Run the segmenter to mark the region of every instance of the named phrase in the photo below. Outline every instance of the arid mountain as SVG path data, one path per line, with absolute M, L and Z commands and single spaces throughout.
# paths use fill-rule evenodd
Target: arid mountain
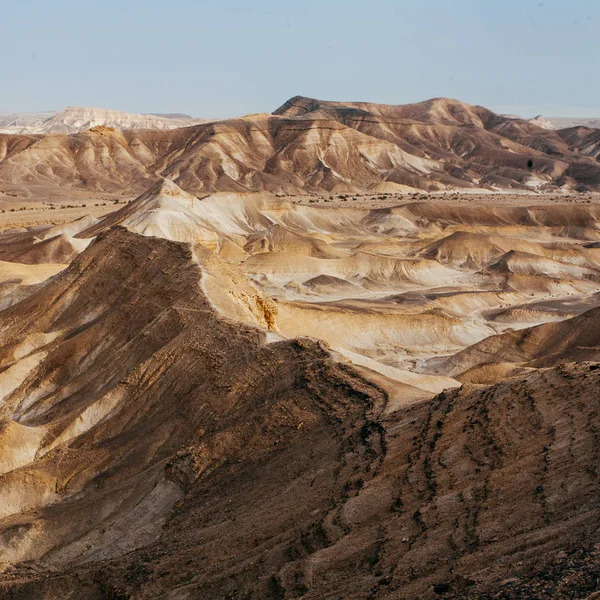
M 600 129 L 595 129 L 579 126 L 561 130 L 557 133 L 571 146 L 576 146 L 582 154 L 592 157 L 600 161 Z
M 184 499 L 187 491 L 215 480 L 214 472 L 229 473 L 231 487 L 248 485 L 257 476 L 269 488 L 288 480 L 289 493 L 273 492 L 280 504 L 279 523 L 273 514 L 267 525 L 285 532 L 291 522 L 299 539 L 334 498 L 343 498 L 348 478 L 369 478 L 371 465 L 380 459 L 381 429 L 369 421 L 384 407 L 384 393 L 349 369 L 332 361 L 325 349 L 314 341 L 268 341 L 267 332 L 273 321 L 269 302 L 250 282 L 246 283 L 207 250 L 135 235 L 118 228 L 102 235 L 58 279 L 2 314 L 2 427 L 2 512 L 0 521 L 2 562 L 36 561 L 48 574 L 75 565 L 106 560 L 156 541 L 174 505 Z M 28 573 L 27 569 L 4 573 L 1 590 Z M 297 485 L 311 486 L 311 498 L 298 504 Z M 85 597 L 86 583 L 75 597 Z M 244 536 L 263 536 L 248 529 Z M 311 446 L 311 457 L 303 454 Z
M 255 194 L 215 193 L 199 198 L 182 190 L 173 181 L 161 180 L 133 201 L 99 219 L 83 218 L 68 224 L 6 233 L 0 236 L 0 260 L 32 264 L 65 264 L 74 258 L 96 236 L 117 225 L 139 234 L 203 246 L 236 267 L 277 303 L 279 331 L 286 336 L 308 335 L 322 339 L 347 359 L 421 392 L 435 392 L 459 383 L 440 374 L 441 378 L 414 373 L 421 361 L 453 354 L 494 334 L 570 318 L 600 304 L 600 209 L 597 204 L 518 206 L 417 202 L 372 209 L 341 201 L 336 206 L 300 204 L 264 192 Z
M 454 100 L 438 99 L 412 105 L 394 106 L 363 103 L 335 103 L 295 97 L 271 114 L 261 114 L 167 131 L 112 131 L 102 128 L 71 135 L 0 135 L 0 183 L 2 190 L 26 196 L 52 195 L 58 190 L 87 190 L 91 193 L 116 192 L 131 196 L 141 192 L 159 177 L 169 178 L 187 191 L 196 195 L 214 191 L 267 191 L 293 193 L 319 192 L 398 191 L 409 188 L 438 189 L 514 189 L 527 191 L 558 188 L 587 190 L 600 189 L 600 165 L 584 141 L 538 127 L 528 122 L 499 116 L 484 108 L 472 106 Z
M 455 376 L 466 373 L 471 380 L 475 372 L 493 371 L 494 365 L 500 364 L 504 365 L 511 364 L 517 367 L 549 367 L 565 362 L 600 361 L 600 308 L 594 308 L 578 316 L 560 322 L 548 323 L 534 327 L 492 336 L 443 361 L 433 361 L 438 371 Z
M 136 114 L 119 111 L 98 108 L 80 107 L 68 107 L 63 110 L 53 114 L 0 115 L 0 133 L 21 134 L 52 134 L 63 133 L 70 134 L 101 126 L 119 130 L 130 129 L 173 129 L 192 125 L 208 121 L 204 119 L 194 119 L 186 115 L 168 115 Z
M 580 127 L 600 129 L 600 118 L 556 117 L 546 117 L 542 115 L 539 115 L 534 118 L 529 120 L 529 122 L 545 129 L 556 130 L 578 127 Z
M 45 121 L 53 117 L 55 113 L 52 111 L 39 112 L 21 113 L 13 113 L 4 111 L 0 111 L 0 133 L 23 133 L 27 128 L 34 127 L 38 127 Z
M 6 154 L 0 170 L 66 197 L 76 189 L 110 189 L 118 196 L 149 184 L 136 198 L 73 206 L 67 220 L 53 204 L 1 213 L 7 227 L 0 232 L 0 598 L 53 600 L 160 599 L 383 600 L 593 599 L 600 590 L 599 410 L 600 358 L 600 207 L 596 195 L 458 194 L 314 194 L 326 180 L 312 179 L 324 163 L 335 166 L 328 176 L 336 186 L 341 172 L 375 178 L 374 163 L 393 171 L 431 165 L 420 181 L 433 185 L 440 137 L 416 149 L 434 131 L 474 142 L 470 155 L 482 158 L 489 135 L 514 145 L 513 161 L 531 155 L 558 162 L 559 145 L 589 143 L 586 131 L 549 132 L 449 100 L 399 107 L 325 103 L 296 97 L 277 113 L 168 131 L 114 131 L 103 127 L 75 135 L 2 136 Z M 300 189 L 310 180 L 310 190 L 297 198 L 269 192 L 291 182 Z M 596 161 L 579 153 L 568 169 Z
M 469 386 L 393 409 L 389 394 L 361 370 L 339 362 L 322 343 L 305 338 L 285 339 L 278 333 L 279 309 L 244 273 L 203 246 L 144 236 L 117 226 L 100 233 L 69 267 L 25 299 L 0 313 L 1 349 L 0 506 L 0 596 L 8 598 L 275 598 L 488 598 L 499 592 L 505 598 L 581 597 L 596 590 L 598 501 L 598 362 L 543 369 L 489 387 Z M 176 190 L 168 186 L 143 199 L 167 197 Z

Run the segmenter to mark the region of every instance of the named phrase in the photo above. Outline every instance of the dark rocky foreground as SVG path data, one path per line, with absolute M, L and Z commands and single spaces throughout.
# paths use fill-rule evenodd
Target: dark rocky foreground
M 324 345 L 309 339 L 268 342 L 262 329 L 222 316 L 206 295 L 201 282 L 218 264 L 183 244 L 139 236 L 117 228 L 102 234 L 57 279 L 0 314 L 2 373 L 13 367 L 21 380 L 1 406 L 0 442 L 12 453 L 0 479 L 2 501 L 0 598 L 151 598 L 344 598 L 591 598 L 598 589 L 600 415 L 598 401 L 600 363 L 564 363 L 490 385 L 470 385 L 385 414 L 386 392 L 347 365 L 335 362 Z M 246 292 L 237 297 L 265 329 L 269 324 L 268 303 Z

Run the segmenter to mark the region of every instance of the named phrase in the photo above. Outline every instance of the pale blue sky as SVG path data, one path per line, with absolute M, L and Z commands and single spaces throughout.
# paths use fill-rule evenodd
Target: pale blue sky
M 56 109 L 71 105 L 96 106 L 138 112 L 186 112 L 198 117 L 222 117 L 272 110 L 295 94 L 333 100 L 359 100 L 400 104 L 444 95 L 501 111 L 532 116 L 540 112 L 549 116 L 600 116 L 600 0 L 278 0 L 145 0 L 0 0 L 0 37 L 3 55 L 0 64 L 0 110 L 26 111 Z

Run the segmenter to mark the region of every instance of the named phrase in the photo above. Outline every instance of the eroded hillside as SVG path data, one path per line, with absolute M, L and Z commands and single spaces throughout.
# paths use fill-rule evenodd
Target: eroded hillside
M 139 194 L 159 177 L 168 177 L 189 193 L 266 191 L 285 193 L 368 191 L 400 191 L 412 188 L 431 189 L 512 189 L 521 190 L 560 189 L 600 190 L 600 166 L 597 160 L 597 130 L 580 128 L 577 133 L 551 131 L 524 120 L 500 116 L 487 109 L 444 98 L 410 105 L 381 105 L 369 103 L 328 102 L 295 96 L 272 114 L 260 114 L 171 130 L 144 130 L 112 131 L 103 127 L 68 135 L 0 135 L 0 191 L 25 198 L 52 197 L 68 189 L 96 194 L 108 193 Z
M 379 208 L 348 204 L 300 204 L 265 192 L 249 194 L 225 192 L 195 196 L 165 178 L 116 211 L 67 223 L 8 230 L 0 235 L 0 596 L 10 598 L 398 598 L 585 598 L 598 589 L 598 496 L 598 313 L 600 302 L 600 207 L 590 203 L 544 205 L 405 202 Z M 281 110 L 300 120 L 321 107 L 295 101 Z M 461 111 L 435 117 L 467 119 Z

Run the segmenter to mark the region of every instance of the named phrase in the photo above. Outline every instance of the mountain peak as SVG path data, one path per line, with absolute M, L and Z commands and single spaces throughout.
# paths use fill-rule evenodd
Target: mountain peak
M 300 95 L 296 95 L 288 100 L 272 113 L 274 115 L 294 117 L 303 115 L 307 113 L 315 110 L 323 104 L 328 104 L 318 100 L 306 97 Z

